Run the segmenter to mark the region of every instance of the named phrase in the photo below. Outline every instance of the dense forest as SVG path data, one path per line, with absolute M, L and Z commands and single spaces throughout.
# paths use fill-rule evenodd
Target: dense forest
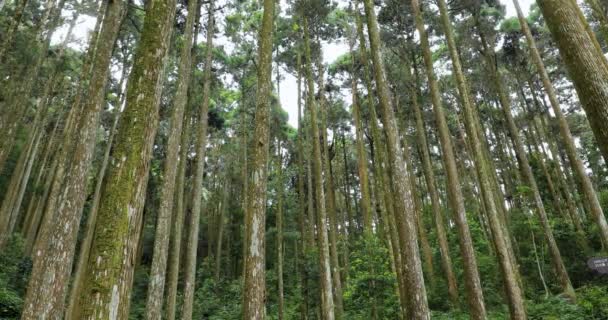
M 402 320 L 451 319 L 608 319 L 608 37 L 608 3 L 604 0 L 462 0 L 0 0 L 0 319 L 235 319 Z

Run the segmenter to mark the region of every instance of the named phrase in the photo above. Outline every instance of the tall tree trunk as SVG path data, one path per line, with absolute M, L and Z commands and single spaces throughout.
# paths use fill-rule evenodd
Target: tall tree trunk
M 213 37 L 215 30 L 215 25 L 214 8 L 215 0 L 210 0 L 208 7 L 208 14 L 204 77 L 202 102 L 199 111 L 196 143 L 195 147 L 196 153 L 195 171 L 193 181 L 192 200 L 190 219 L 188 222 L 189 228 L 187 239 L 184 267 L 184 279 L 182 313 L 182 319 L 190 320 L 192 316 L 194 300 L 199 232 L 200 226 L 200 219 L 202 203 L 203 180 L 205 164 L 205 153 L 207 145 L 208 115 L 210 101 L 211 85 L 211 78 L 213 58 Z
M 539 74 L 553 111 L 558 121 L 560 133 L 564 144 L 564 149 L 580 183 L 581 189 L 587 201 L 600 232 L 601 239 L 605 246 L 608 246 L 608 224 L 605 217 L 592 183 L 588 176 L 581 160 L 577 153 L 575 144 L 566 119 L 561 109 L 555 90 L 546 70 L 541 57 L 522 11 L 517 0 L 513 0 L 517 12 L 521 27 L 527 42 L 533 62 Z M 605 119 L 608 120 L 608 91 L 606 91 L 606 103 L 604 106 Z M 598 144 L 602 144 L 601 139 L 598 135 Z M 591 123 L 595 120 L 591 116 L 589 119 Z M 571 58 L 564 57 L 567 63 Z M 581 101 L 585 101 L 586 97 L 581 97 Z M 606 73 L 608 77 L 608 69 L 604 69 Z M 606 130 L 604 121 L 603 130 Z M 567 11 L 567 6 L 563 8 Z M 608 131 L 606 131 L 607 136 L 608 138 Z M 604 158 L 608 159 L 605 154 Z M 588 87 L 583 89 L 589 89 Z
M 320 131 L 318 126 L 317 109 L 315 102 L 315 96 L 309 33 L 309 27 L 307 19 L 305 17 L 303 25 L 304 31 L 305 61 L 305 68 L 307 84 L 307 100 L 310 117 L 310 125 L 313 154 L 312 162 L 315 191 L 317 224 L 320 272 L 321 308 L 321 313 L 324 320 L 335 320 L 335 308 L 333 294 L 332 276 L 330 259 L 325 194 L 323 187 L 323 173 L 322 158 L 320 140 Z
M 192 64 L 191 59 L 193 35 L 194 26 L 198 4 L 198 0 L 189 0 L 188 5 L 188 11 L 183 38 L 183 45 L 181 49 L 178 67 L 177 87 L 169 127 L 166 156 L 163 172 L 163 177 L 160 188 L 160 201 L 154 240 L 153 258 L 150 273 L 151 280 L 148 287 L 145 318 L 149 320 L 154 319 L 161 319 L 165 284 L 172 215 L 174 209 L 175 189 L 176 177 L 178 169 L 177 163 L 185 111 Z
M 76 319 L 127 318 L 135 262 L 143 218 L 142 212 L 148 183 L 149 167 L 154 139 L 158 123 L 158 111 L 162 86 L 164 78 L 164 64 L 172 32 L 175 9 L 175 0 L 151 2 L 147 11 L 140 42 L 135 56 L 126 97 L 126 103 L 116 135 L 116 141 L 112 149 L 110 162 L 101 193 L 98 216 L 85 275 L 85 286 L 79 302 L 81 312 L 77 315 Z M 108 45 L 101 37 L 100 44 Z M 116 3 L 111 1 L 110 6 Z
M 86 266 L 88 261 L 96 223 L 102 187 L 109 160 L 110 154 L 120 115 L 118 112 L 115 116 L 114 122 L 109 135 L 102 163 L 97 176 L 93 200 L 91 204 L 91 209 L 86 219 L 85 228 L 83 232 L 84 236 L 81 242 L 79 252 L 77 256 L 76 266 L 73 277 L 72 283 L 68 297 L 68 304 L 65 315 L 66 319 L 78 319 L 74 317 L 79 313 L 77 304 L 84 285 L 83 278 Z M 122 102 L 118 105 L 122 106 Z
M 325 88 L 322 62 L 320 59 L 318 65 L 320 82 L 319 91 L 319 107 L 321 114 L 321 129 L 323 165 L 325 179 L 326 201 L 327 213 L 329 224 L 328 231 L 330 251 L 331 272 L 335 304 L 335 315 L 337 319 L 342 319 L 343 309 L 342 286 L 340 274 L 340 268 L 338 254 L 337 228 L 338 230 L 335 194 L 331 161 L 329 151 L 328 140 L 327 123 L 328 107 L 324 93 Z M 369 216 L 369 226 L 371 231 L 371 216 Z
M 447 174 L 447 182 L 448 198 L 459 233 L 460 247 L 464 262 L 468 300 L 472 318 L 477 319 L 486 319 L 486 314 L 478 271 L 476 259 L 466 215 L 463 196 L 451 139 L 441 100 L 439 89 L 433 67 L 431 51 L 418 0 L 412 0 L 412 5 L 416 19 L 416 24 L 420 37 L 431 95 L 439 136 L 445 169 Z M 447 6 L 443 0 L 439 0 L 439 4 L 444 32 L 453 41 L 447 40 L 455 48 L 452 33 L 451 24 L 447 15 Z M 454 58 L 451 54 L 452 63 L 455 67 Z M 465 77 L 461 74 L 455 77 Z M 455 73 L 460 72 L 455 69 Z
M 79 313 L 78 299 L 82 293 L 84 284 L 83 279 L 86 266 L 88 261 L 96 223 L 102 187 L 110 156 L 120 116 L 120 111 L 117 111 L 110 131 L 101 166 L 97 175 L 95 188 L 91 205 L 91 209 L 86 219 L 85 228 L 83 232 L 84 236 L 81 242 L 79 252 L 77 256 L 76 266 L 73 277 L 72 284 L 68 298 L 68 304 L 65 315 L 66 319 L 78 319 L 74 317 Z M 121 91 L 127 78 L 127 66 L 125 61 L 118 87 Z M 122 108 L 126 96 L 123 90 L 119 96 L 117 110 Z
M 243 319 L 248 320 L 265 318 L 265 310 L 264 306 L 265 298 L 265 219 L 269 150 L 270 102 L 271 89 L 273 40 L 275 0 L 263 0 L 263 14 L 258 37 L 258 48 L 257 83 L 253 161 L 251 168 L 253 181 L 250 182 L 247 209 L 248 228 L 247 233 L 247 247 L 244 292 Z
M 361 207 L 364 219 L 364 228 L 366 231 L 371 233 L 372 229 L 371 216 L 372 218 L 372 210 L 370 202 L 369 181 L 367 163 L 367 156 L 364 144 L 363 124 L 361 118 L 361 108 L 358 99 L 357 83 L 353 67 L 351 74 L 352 106 L 353 119 L 355 127 L 356 139 L 356 146 L 358 161 L 358 166 L 359 180 L 361 192 Z M 352 45 L 351 43 L 351 52 L 353 52 Z
M 166 308 L 165 315 L 168 320 L 174 320 L 177 307 L 177 301 L 178 281 L 180 268 L 182 244 L 182 236 L 184 225 L 185 212 L 187 207 L 184 201 L 186 173 L 186 169 L 188 160 L 188 153 L 190 150 L 190 141 L 192 122 L 191 116 L 188 110 L 184 122 L 184 127 L 182 133 L 180 145 L 179 170 L 176 184 L 175 203 L 175 216 L 172 222 L 171 240 L 167 280 L 166 299 Z
M 228 203 L 229 189 L 230 184 L 227 173 L 225 179 L 223 182 L 223 187 L 222 196 L 220 204 L 219 213 L 216 226 L 217 230 L 217 234 L 215 244 L 215 266 L 214 277 L 216 284 L 219 284 L 221 273 L 221 262 L 225 223 L 224 221 L 225 219 Z
M 413 205 L 413 197 L 408 175 L 408 171 L 401 143 L 389 89 L 386 80 L 383 62 L 380 51 L 380 40 L 379 29 L 372 0 L 364 0 L 364 4 L 370 41 L 370 49 L 374 66 L 376 85 L 380 103 L 383 127 L 386 135 L 389 161 L 393 178 L 393 187 L 395 199 L 395 219 L 398 227 L 404 267 L 406 272 L 405 277 L 407 282 L 408 294 L 408 318 L 424 320 L 430 317 L 418 244 L 415 221 L 416 216 Z
M 480 132 L 477 126 L 477 115 L 471 99 L 468 85 L 462 71 L 462 66 L 454 38 L 451 24 L 447 15 L 447 7 L 444 1 L 440 0 L 439 5 L 441 12 L 442 25 L 447 40 L 454 73 L 456 79 L 460 100 L 465 114 L 465 125 L 472 150 L 472 154 L 476 169 L 485 209 L 491 232 L 495 243 L 499 264 L 501 268 L 509 302 L 509 307 L 512 319 L 526 319 L 523 295 L 519 286 L 516 266 L 509 251 L 509 240 L 499 216 L 498 200 L 491 181 L 491 167 L 488 163 L 485 149 L 481 141 Z M 476 282 L 472 273 L 470 280 L 466 281 L 469 291 L 469 300 L 472 316 L 481 319 L 486 318 L 480 283 L 478 279 Z M 469 272 L 478 273 L 471 265 Z
M 603 55 L 597 49 L 595 36 L 585 31 L 587 23 L 579 13 L 579 9 L 573 0 L 538 0 L 538 4 L 549 28 L 557 44 L 562 58 L 575 87 L 590 124 L 598 145 L 603 155 L 604 159 L 608 162 L 608 119 L 608 63 Z
M 512 116 L 510 102 L 504 87 L 502 78 L 500 72 L 497 68 L 495 53 L 490 49 L 481 30 L 479 31 L 487 67 L 489 71 L 505 117 L 507 129 L 515 150 L 516 157 L 523 177 L 530 188 L 533 203 L 541 225 L 543 229 L 543 233 L 548 245 L 552 258 L 558 280 L 563 291 L 569 298 L 575 300 L 575 294 L 566 269 L 552 231 L 537 184 L 524 149 L 518 129 Z
M 97 48 L 92 65 L 94 72 L 88 87 L 88 92 L 91 98 L 84 104 L 75 128 L 81 137 L 75 142 L 72 136 L 66 135 L 63 143 L 61 159 L 71 159 L 71 165 L 65 179 L 63 187 L 57 195 L 60 206 L 48 206 L 35 248 L 34 261 L 31 278 L 28 287 L 22 319 L 45 317 L 51 318 L 62 317 L 75 248 L 79 224 L 86 195 L 87 174 L 92 161 L 101 107 L 103 103 L 111 55 L 126 6 L 121 0 L 108 4 L 104 26 L 100 32 L 100 43 Z
M 439 194 L 435 182 L 435 177 L 430 156 L 428 144 L 426 137 L 426 131 L 421 110 L 418 101 L 418 94 L 414 86 L 418 85 L 417 81 L 409 85 L 411 98 L 416 120 L 416 134 L 419 145 L 419 149 L 423 166 L 424 177 L 429 194 L 435 223 L 437 238 L 441 255 L 442 266 L 447 283 L 450 300 L 453 306 L 458 306 L 458 289 L 455 276 L 452 267 L 452 262 L 450 257 L 449 248 L 443 213 L 440 203 Z M 475 268 L 476 279 L 479 279 Z M 410 66 L 406 66 L 408 74 Z M 462 202 L 462 209 L 464 209 L 464 202 Z M 483 306 L 483 297 L 481 297 L 482 304 Z
M 278 316 L 279 320 L 284 320 L 284 292 L 283 261 L 284 259 L 283 254 L 284 250 L 283 235 L 283 190 L 284 186 L 282 169 L 283 163 L 281 152 L 281 141 L 277 138 L 277 157 L 276 155 L 277 163 L 277 187 L 276 191 L 277 197 L 276 222 L 277 236 L 277 274 L 278 282 L 277 286 L 278 304 Z
M 3 138 L 0 142 L 0 170 L 4 168 L 5 162 L 14 144 L 19 125 L 24 120 L 28 110 L 27 105 L 28 100 L 22 98 L 32 96 L 34 86 L 37 82 L 39 73 L 48 57 L 48 52 L 51 42 L 52 37 L 60 23 L 61 13 L 65 4 L 65 0 L 60 0 L 59 2 L 51 1 L 47 1 L 44 7 L 42 16 L 40 20 L 34 28 L 36 35 L 35 43 L 38 50 L 32 65 L 24 66 L 25 76 L 21 81 L 15 81 L 8 85 L 8 97 L 3 97 L 4 92 L 0 89 L 0 99 L 5 100 L 7 105 L 1 113 L 0 122 L 0 134 Z M 10 31 L 17 31 L 18 23 L 16 20 L 15 30 L 9 30 L 9 36 L 14 35 Z M 6 79 L 10 79 L 14 77 L 2 75 Z M 2 52 L 0 52 L 0 62 L 2 59 Z M 41 113 L 40 107 L 36 113 Z

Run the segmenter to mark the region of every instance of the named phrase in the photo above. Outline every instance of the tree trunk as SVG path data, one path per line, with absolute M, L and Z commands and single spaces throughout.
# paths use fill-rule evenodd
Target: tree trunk
M 340 275 L 340 268 L 338 256 L 338 250 L 337 231 L 338 227 L 336 209 L 334 185 L 331 162 L 328 143 L 327 120 L 328 108 L 324 93 L 325 88 L 322 61 L 319 61 L 320 84 L 319 89 L 319 106 L 321 114 L 321 125 L 322 151 L 325 181 L 327 215 L 329 220 L 329 225 L 328 230 L 331 268 L 331 272 L 335 304 L 335 315 L 337 319 L 342 319 L 343 309 L 342 286 Z M 371 215 L 369 225 L 371 231 Z
M 307 18 L 304 18 L 304 26 L 305 68 L 307 83 L 307 101 L 310 114 L 310 125 L 313 154 L 312 164 L 315 190 L 317 225 L 317 238 L 319 250 L 321 305 L 323 319 L 328 320 L 335 320 L 335 308 L 334 304 L 331 266 L 330 260 L 325 193 L 323 187 L 323 173 L 322 158 L 320 140 L 320 131 L 318 127 L 317 109 L 315 103 L 314 82 L 312 68 L 312 60 L 310 46 L 309 28 Z
M 284 320 L 284 295 L 283 262 L 284 258 L 283 257 L 284 246 L 283 241 L 283 190 L 284 186 L 282 169 L 283 163 L 281 152 L 281 142 L 278 138 L 277 143 L 277 190 L 276 188 L 277 198 L 276 223 L 277 235 L 277 273 L 278 283 L 277 287 L 278 303 L 278 316 L 279 320 Z
M 374 66 L 375 76 L 381 110 L 383 127 L 385 131 L 390 166 L 392 170 L 395 201 L 395 219 L 398 227 L 404 267 L 406 272 L 405 276 L 408 290 L 408 318 L 423 320 L 430 318 L 418 244 L 415 221 L 416 215 L 414 211 L 411 187 L 409 183 L 408 171 L 403 152 L 393 108 L 389 89 L 386 83 L 384 67 L 380 51 L 380 35 L 372 0 L 364 0 L 364 4 L 370 41 L 370 49 Z
M 569 298 L 575 300 L 575 294 L 566 269 L 552 231 L 537 184 L 524 149 L 518 129 L 512 116 L 510 102 L 506 92 L 503 86 L 503 80 L 497 67 L 495 55 L 489 48 L 481 31 L 479 31 L 482 43 L 487 66 L 489 70 L 501 107 L 506 119 L 506 123 L 509 134 L 514 147 L 517 160 L 523 177 L 531 190 L 532 200 L 546 239 L 552 258 L 558 280 L 563 291 Z
M 586 31 L 587 23 L 579 13 L 579 9 L 573 0 L 539 0 L 538 3 L 547 24 L 557 44 L 562 58 L 575 87 L 582 105 L 586 113 L 597 142 L 605 160 L 608 162 L 608 119 L 608 63 L 603 55 L 597 50 L 595 37 Z
M 81 311 L 77 314 L 76 319 L 127 318 L 133 275 L 142 223 L 142 215 L 149 175 L 149 167 L 154 139 L 158 123 L 158 112 L 161 90 L 164 78 L 164 61 L 168 50 L 175 10 L 175 0 L 151 2 L 147 12 L 139 46 L 135 56 L 126 97 L 126 103 L 116 135 L 116 141 L 112 149 L 110 162 L 100 196 L 100 204 L 90 254 L 85 273 L 85 285 L 79 304 Z M 104 42 L 101 36 L 100 45 L 111 45 Z M 109 2 L 111 7 L 116 2 Z
M 28 287 L 22 319 L 42 317 L 54 318 L 63 316 L 64 306 L 75 248 L 79 224 L 86 196 L 86 186 L 88 170 L 92 161 L 100 112 L 104 97 L 111 55 L 126 3 L 120 1 L 108 5 L 104 26 L 100 33 L 100 43 L 97 48 L 92 65 L 94 72 L 88 87 L 88 93 L 91 98 L 83 106 L 82 111 L 78 116 L 76 131 L 80 133 L 80 139 L 76 141 L 69 135 L 65 135 L 59 165 L 63 167 L 57 171 L 66 170 L 64 159 L 71 159 L 71 165 L 65 177 L 64 187 L 56 195 L 56 199 L 61 205 L 56 207 L 50 201 L 35 247 L 34 261 L 31 278 Z
M 251 168 L 252 180 L 249 186 L 249 194 L 247 208 L 248 229 L 247 236 L 247 247 L 244 292 L 243 319 L 248 320 L 265 318 L 265 232 L 266 200 L 269 150 L 270 104 L 272 67 L 273 38 L 275 7 L 275 0 L 263 0 L 263 14 L 258 37 L 258 48 L 257 83 L 253 161 Z
M 583 164 L 577 153 L 575 144 L 566 119 L 561 109 L 555 90 L 546 70 L 543 62 L 527 23 L 517 0 L 512 0 L 517 11 L 521 27 L 526 39 L 532 58 L 534 64 L 540 76 L 545 90 L 548 96 L 553 111 L 558 121 L 560 132 L 568 158 L 575 172 L 581 187 L 583 193 L 591 210 L 591 213 L 594 218 L 599 229 L 601 238 L 604 245 L 608 247 L 608 224 L 605 217 L 592 183 L 586 172 Z M 603 88 L 606 92 L 606 98 L 604 106 L 604 120 L 608 121 L 608 90 Z M 608 137 L 608 133 L 604 121 L 601 129 L 605 131 L 606 137 L 602 138 L 596 134 L 600 149 L 604 138 Z M 593 114 L 588 112 L 589 120 L 593 128 Z M 573 60 L 573 56 L 564 57 L 566 64 Z M 588 98 L 581 96 L 588 93 L 578 92 L 582 102 Z M 604 158 L 607 159 L 608 145 L 604 153 Z M 578 66 L 569 70 L 576 72 Z M 608 69 L 604 69 L 606 75 L 608 77 Z M 583 75 L 582 80 L 586 80 L 587 75 Z M 585 90 L 593 90 L 585 85 Z M 579 78 L 572 74 L 573 80 Z M 572 37 L 573 40 L 580 39 L 576 37 Z M 593 69 L 599 72 L 603 69 Z M 560 48 L 564 48 L 564 44 L 561 44 Z M 598 105 L 593 105 L 593 107 L 601 107 Z M 564 10 L 569 10 L 565 6 Z
M 440 0 L 439 4 L 441 11 L 442 25 L 445 32 L 459 94 L 465 117 L 465 124 L 470 144 L 472 148 L 472 154 L 476 169 L 480 187 L 491 232 L 494 238 L 499 264 L 501 268 L 509 302 L 509 307 L 512 319 L 526 319 L 522 293 L 518 283 L 517 271 L 509 251 L 509 243 L 500 219 L 496 196 L 491 181 L 491 167 L 488 163 L 485 149 L 482 144 L 479 130 L 476 126 L 476 111 L 471 100 L 468 86 L 464 75 L 454 39 L 451 24 L 447 15 L 447 7 L 444 2 Z M 468 269 L 469 278 L 466 282 L 469 294 L 469 304 L 471 309 L 472 317 L 482 319 L 486 318 L 480 283 L 479 280 L 475 281 L 474 273 L 478 272 L 471 265 Z
M 183 45 L 181 49 L 178 67 L 178 76 L 173 108 L 169 125 L 166 156 L 163 172 L 163 177 L 160 188 L 160 201 L 154 240 L 153 258 L 150 273 L 151 280 L 148 287 L 145 318 L 149 320 L 154 319 L 161 319 L 165 282 L 172 216 L 174 208 L 175 190 L 176 177 L 178 169 L 177 164 L 185 112 L 187 101 L 187 96 L 192 66 L 191 57 L 194 26 L 198 4 L 198 0 L 189 0 L 188 5 L 188 11 L 183 38 Z
M 192 202 L 190 220 L 188 221 L 189 229 L 187 240 L 184 267 L 184 280 L 182 314 L 182 319 L 190 320 L 192 316 L 194 300 L 199 232 L 200 226 L 200 219 L 202 203 L 203 180 L 205 164 L 205 153 L 207 145 L 208 117 L 210 98 L 212 65 L 213 61 L 213 37 L 215 30 L 214 4 L 215 2 L 211 0 L 208 7 L 208 18 L 203 89 L 203 94 L 202 101 L 199 112 L 196 143 L 195 147 L 196 151 L 195 173 L 193 181 Z
M 476 260 L 470 232 L 468 225 L 462 192 L 449 130 L 443 108 L 435 74 L 433 68 L 430 46 L 422 17 L 418 0 L 412 0 L 412 5 L 416 19 L 416 23 L 423 51 L 423 57 L 425 62 L 433 106 L 438 129 L 445 169 L 447 174 L 447 180 L 448 198 L 459 233 L 460 247 L 464 262 L 468 300 L 472 318 L 477 319 L 486 319 L 486 314 Z M 439 4 L 444 32 L 450 45 L 455 48 L 451 26 L 447 12 L 447 6 L 443 0 L 439 0 Z M 461 74 L 455 77 L 465 78 L 460 69 L 456 70 L 458 63 L 454 63 L 454 54 L 451 55 L 454 72 Z
M 180 268 L 182 245 L 182 236 L 184 225 L 185 212 L 187 207 L 184 201 L 186 173 L 186 169 L 188 160 L 188 153 L 190 150 L 190 141 L 192 122 L 190 112 L 187 111 L 184 126 L 182 133 L 180 145 L 179 170 L 176 184 L 175 205 L 175 216 L 172 222 L 171 242 L 170 245 L 171 249 L 169 257 L 169 262 L 167 279 L 166 306 L 166 318 L 169 320 L 174 320 L 177 306 L 177 301 L 178 281 Z

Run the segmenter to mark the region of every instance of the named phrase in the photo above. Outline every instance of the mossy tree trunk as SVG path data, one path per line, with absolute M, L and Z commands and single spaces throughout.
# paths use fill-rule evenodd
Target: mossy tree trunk
M 544 236 L 550 251 L 558 280 L 563 291 L 569 298 L 575 299 L 575 294 L 566 269 L 564 264 L 545 210 L 544 204 L 534 176 L 517 127 L 513 118 L 510 102 L 509 98 L 503 84 L 504 83 L 494 53 L 486 41 L 482 31 L 479 32 L 483 48 L 483 54 L 486 61 L 486 66 L 488 70 L 501 107 L 506 120 L 506 124 L 509 135 L 512 142 L 519 167 L 525 182 L 531 190 L 531 196 L 534 207 L 543 231 Z
M 116 135 L 116 140 L 111 153 L 111 161 L 108 168 L 101 194 L 98 216 L 85 275 L 85 287 L 80 297 L 79 305 L 81 310 L 75 319 L 105 319 L 126 318 L 128 314 L 130 295 L 141 229 L 143 207 L 146 196 L 149 168 L 154 138 L 158 124 L 158 111 L 164 75 L 165 57 L 168 51 L 170 36 L 172 32 L 175 9 L 175 0 L 157 0 L 149 3 L 139 45 L 135 56 L 126 96 L 126 104 Z
M 247 208 L 247 237 L 246 264 L 244 290 L 243 320 L 265 319 L 265 228 L 267 183 L 269 151 L 270 119 L 270 100 L 271 90 L 273 38 L 275 11 L 275 0 L 264 0 L 262 19 L 258 37 L 257 84 L 254 139 L 251 169 L 252 175 L 252 180 L 249 185 L 249 192 Z
M 608 119 L 608 63 L 602 53 L 597 49 L 595 36 L 587 31 L 587 23 L 581 15 L 576 3 L 571 0 L 538 0 L 538 5 L 558 47 L 562 58 L 575 87 L 582 105 L 586 113 L 598 145 L 604 158 L 608 162 Z
M 187 97 L 192 65 L 191 58 L 194 26 L 198 4 L 198 0 L 189 0 L 188 5 L 188 10 L 183 37 L 183 44 L 180 52 L 176 90 L 169 126 L 166 156 L 163 171 L 163 177 L 160 188 L 160 201 L 154 240 L 153 258 L 150 273 L 151 280 L 148 287 L 145 315 L 146 319 L 161 319 L 166 274 L 172 215 L 174 208 L 176 178 L 178 171 L 178 157 L 180 146 L 184 116 L 188 98 Z
M 125 10 L 126 4 L 122 1 L 116 1 L 108 5 L 105 17 L 104 27 L 100 30 L 99 41 L 92 64 L 93 75 L 88 84 L 88 93 L 90 97 L 81 107 L 81 111 L 75 119 L 75 129 L 80 135 L 78 140 L 74 140 L 72 136 L 65 135 L 62 145 L 62 152 L 59 156 L 61 160 L 69 160 L 70 166 L 68 172 L 67 161 L 63 161 L 63 170 L 66 174 L 61 188 L 55 197 L 60 206 L 49 205 L 34 250 L 32 276 L 28 285 L 25 307 L 22 316 L 23 320 L 41 317 L 56 318 L 63 317 L 65 301 L 76 244 L 78 229 L 86 196 L 87 175 L 92 161 L 101 108 L 103 104 L 112 51 Z

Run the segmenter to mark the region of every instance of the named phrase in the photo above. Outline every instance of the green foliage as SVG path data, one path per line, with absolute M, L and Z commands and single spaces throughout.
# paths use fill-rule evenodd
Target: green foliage
M 500 26 L 500 30 L 503 32 L 508 32 L 506 33 L 514 32 L 518 32 L 521 30 L 521 26 L 518 19 L 514 17 L 503 20 Z
M 18 319 L 20 315 L 23 303 L 23 299 L 32 265 L 31 261 L 28 257 L 24 257 L 24 244 L 23 239 L 17 235 L 11 239 L 6 247 L 0 253 L 0 319 Z
M 213 266 L 212 259 L 206 259 L 201 265 L 197 273 L 197 283 L 195 295 L 195 302 L 193 314 L 193 319 L 225 320 L 241 318 L 241 303 L 242 283 L 241 279 L 231 280 L 221 280 L 217 283 L 212 274 Z
M 396 294 L 396 279 L 390 267 L 390 254 L 388 250 L 380 241 L 376 236 L 365 237 L 357 241 L 351 253 L 349 275 L 346 288 L 344 292 L 344 300 L 347 319 L 370 319 L 374 313 L 378 319 L 394 319 L 398 318 L 399 310 L 399 303 Z

